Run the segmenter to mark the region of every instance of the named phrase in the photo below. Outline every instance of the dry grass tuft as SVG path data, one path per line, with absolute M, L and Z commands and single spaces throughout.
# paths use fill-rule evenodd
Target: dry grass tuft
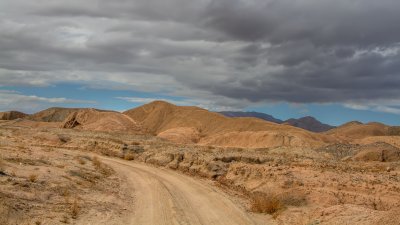
M 30 174 L 29 177 L 28 176 L 30 182 L 36 182 L 38 178 L 38 175 L 36 174 Z
M 256 192 L 252 194 L 251 195 L 251 209 L 253 212 L 260 213 L 274 214 L 283 209 L 284 205 L 280 198 L 275 194 Z

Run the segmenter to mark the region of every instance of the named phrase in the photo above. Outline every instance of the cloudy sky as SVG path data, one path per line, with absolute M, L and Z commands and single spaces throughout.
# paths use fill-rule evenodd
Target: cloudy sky
M 336 125 L 350 120 L 377 121 L 400 125 L 400 1 L 396 0 L 153 0 L 33 0 L 0 0 L 0 111 L 15 109 L 30 113 L 51 106 L 80 107 L 91 107 L 120 110 L 131 108 L 156 99 L 164 99 L 180 105 L 195 105 L 214 110 L 255 110 L 271 114 L 280 119 L 313 115 L 324 122 Z

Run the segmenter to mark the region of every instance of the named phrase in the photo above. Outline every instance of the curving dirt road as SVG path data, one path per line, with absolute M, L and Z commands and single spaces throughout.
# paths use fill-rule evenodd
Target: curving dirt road
M 102 157 L 103 161 L 112 167 L 119 173 L 124 174 L 127 178 L 127 182 L 133 187 L 135 196 L 134 209 L 134 214 L 129 218 L 130 224 L 139 225 L 217 225 L 235 225 L 266 224 L 257 222 L 244 210 L 231 201 L 227 195 L 209 185 L 190 177 L 172 171 L 152 167 L 142 164 L 115 159 Z

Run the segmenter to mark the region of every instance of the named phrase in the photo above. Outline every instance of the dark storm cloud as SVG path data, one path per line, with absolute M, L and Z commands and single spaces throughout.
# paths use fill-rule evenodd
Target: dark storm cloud
M 140 89 L 200 99 L 220 104 L 243 106 L 252 102 L 274 102 L 279 101 L 299 103 L 361 103 L 381 101 L 383 105 L 399 98 L 400 74 L 400 2 L 396 0 L 296 0 L 164 0 L 130 1 L 126 0 L 108 1 L 104 0 L 70 1 L 44 0 L 40 1 L 4 0 L 0 5 L 0 85 L 45 85 L 72 81 L 90 86 L 97 86 L 110 81 L 117 85 L 111 87 Z
M 365 0 L 339 0 L 335 1 L 325 0 L 301 0 L 297 1 L 287 0 L 215 0 L 207 7 L 207 25 L 223 31 L 237 38 L 249 41 L 265 40 L 274 43 L 282 43 L 303 40 L 307 40 L 318 46 L 337 45 L 355 45 L 359 46 L 385 44 L 391 44 L 398 41 L 400 36 L 400 31 L 398 25 L 400 2 L 395 0 L 385 0 L 381 1 Z

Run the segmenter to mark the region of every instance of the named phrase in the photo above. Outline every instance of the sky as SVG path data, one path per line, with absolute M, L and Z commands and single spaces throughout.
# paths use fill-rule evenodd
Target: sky
M 15 110 L 31 113 L 53 106 L 72 107 L 89 107 L 122 111 L 159 99 L 179 105 L 194 105 L 214 111 L 234 110 L 239 111 L 257 111 L 270 114 L 279 119 L 297 118 L 310 115 L 328 124 L 337 125 L 354 120 L 365 122 L 376 121 L 400 126 L 400 1 L 396 0 L 175 0 L 65 0 L 1 0 L 0 7 L 0 111 Z

